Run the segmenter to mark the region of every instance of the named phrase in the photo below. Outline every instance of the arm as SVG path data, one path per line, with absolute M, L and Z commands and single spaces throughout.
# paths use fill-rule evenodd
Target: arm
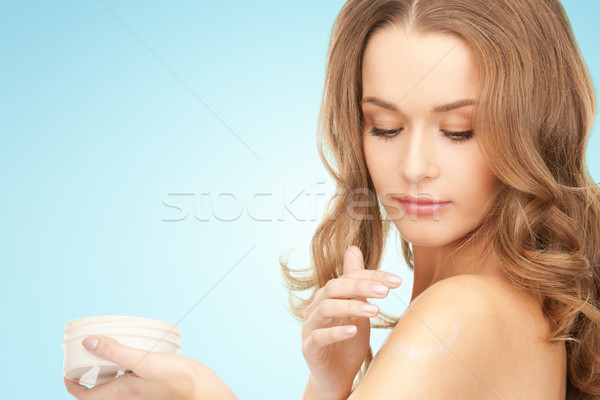
M 316 384 L 312 378 L 312 376 L 309 376 L 308 382 L 304 392 L 301 399 L 304 400 L 343 400 L 347 399 L 349 394 L 345 396 L 340 396 L 332 395 L 326 391 L 320 389 Z
M 475 276 L 463 275 L 446 279 L 431 286 L 410 307 L 393 330 L 375 358 L 369 371 L 349 398 L 353 400 L 402 398 L 407 400 L 420 399 L 455 399 L 497 397 L 491 381 L 496 363 L 488 361 L 497 359 L 499 348 L 503 340 L 501 318 L 489 295 L 489 286 L 482 285 L 482 281 Z

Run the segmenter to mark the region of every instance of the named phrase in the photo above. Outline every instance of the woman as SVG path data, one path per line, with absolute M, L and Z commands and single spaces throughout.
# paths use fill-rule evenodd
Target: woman
M 304 398 L 342 399 L 387 398 L 422 399 L 565 399 L 596 398 L 600 395 L 600 291 L 600 192 L 586 169 L 584 154 L 595 111 L 595 93 L 563 7 L 557 0 L 360 0 L 347 2 L 335 23 L 330 49 L 321 119 L 326 151 L 321 151 L 322 159 L 337 183 L 338 192 L 311 243 L 314 270 L 297 277 L 282 263 L 291 291 L 317 289 L 310 298 L 291 305 L 294 312 L 303 321 L 303 353 L 311 372 Z M 384 282 L 385 273 L 378 270 L 390 219 L 400 233 L 405 259 L 415 272 L 410 309 L 398 320 L 383 314 L 377 326 L 394 327 L 365 376 L 371 361 L 368 318 L 379 313 L 362 309 L 367 297 L 384 297 L 389 289 L 378 295 L 369 286 Z M 364 368 L 352 391 L 354 379 L 364 359 Z
M 298 275 L 281 262 L 292 300 L 292 311 L 302 322 L 303 353 L 311 371 L 304 399 L 453 399 L 592 399 L 600 396 L 600 329 L 599 293 L 600 193 L 586 169 L 584 154 L 595 111 L 595 93 L 563 8 L 557 0 L 349 0 L 340 12 L 332 35 L 321 118 L 323 139 L 322 158 L 339 189 L 312 240 L 312 266 Z M 106 338 L 88 338 L 85 343 L 96 355 L 117 362 L 135 372 L 91 389 L 66 381 L 69 392 L 79 399 L 146 398 L 236 398 L 234 393 L 207 367 L 189 358 L 151 353 L 146 356 Z M 379 270 L 382 251 L 392 223 L 400 233 L 404 255 L 415 275 L 410 307 L 399 319 L 380 313 L 377 307 L 369 309 L 366 298 L 383 298 L 401 283 L 395 275 Z M 369 345 L 370 317 L 378 317 L 374 327 L 394 328 L 374 359 Z M 299 299 L 293 291 L 312 289 L 309 299 Z

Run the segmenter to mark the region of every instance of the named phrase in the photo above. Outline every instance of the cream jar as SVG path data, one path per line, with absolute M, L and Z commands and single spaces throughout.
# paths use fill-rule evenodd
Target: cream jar
M 175 354 L 179 354 L 181 350 L 180 342 L 182 337 L 180 329 L 175 325 L 162 321 L 146 318 L 126 316 L 100 316 L 76 319 L 67 323 L 63 335 L 64 339 L 62 345 L 64 349 L 63 375 L 69 379 L 87 385 L 96 385 L 108 382 L 125 373 L 126 369 L 113 362 L 99 358 L 86 350 L 81 343 L 89 335 L 101 335 L 110 337 L 127 346 L 154 352 L 163 352 Z

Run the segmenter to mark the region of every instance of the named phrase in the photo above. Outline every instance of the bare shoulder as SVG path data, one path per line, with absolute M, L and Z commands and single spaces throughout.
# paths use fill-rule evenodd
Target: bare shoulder
M 493 317 L 498 302 L 509 294 L 506 285 L 500 285 L 498 281 L 487 277 L 477 275 L 465 274 L 441 280 L 428 288 L 412 302 L 410 307 L 405 314 L 410 313 L 410 310 L 425 310 L 429 313 L 437 312 L 442 315 L 448 315 L 449 310 L 461 314 L 467 312 L 471 314 L 478 313 L 483 313 L 489 317 Z M 441 309 L 438 305 L 444 305 Z M 439 307 L 430 307 L 434 305 Z
M 506 317 L 513 313 L 521 300 L 517 292 L 510 289 L 496 280 L 483 276 L 464 274 L 442 280 L 432 285 L 412 302 L 393 331 L 391 336 L 399 339 L 406 338 L 414 339 L 414 334 L 419 333 L 419 337 L 428 336 L 433 342 L 433 337 L 443 341 L 448 349 L 459 349 L 462 343 L 468 344 L 469 350 L 480 344 L 486 349 L 476 349 L 479 355 L 482 351 L 489 353 L 492 349 L 489 345 L 491 340 L 495 343 L 500 344 L 512 328 Z M 420 335 L 426 331 L 430 331 L 431 335 Z M 449 340 L 444 340 L 444 335 Z
M 511 355 L 506 352 L 515 336 L 512 332 L 514 328 L 506 317 L 507 313 L 502 307 L 505 299 L 519 296 L 491 278 L 473 275 L 461 275 L 442 280 L 431 286 L 412 302 L 386 340 L 373 362 L 369 371 L 353 393 L 350 399 L 377 398 L 392 398 L 399 395 L 406 399 L 431 399 L 498 398 L 495 385 L 500 369 L 509 367 L 503 360 L 510 360 Z

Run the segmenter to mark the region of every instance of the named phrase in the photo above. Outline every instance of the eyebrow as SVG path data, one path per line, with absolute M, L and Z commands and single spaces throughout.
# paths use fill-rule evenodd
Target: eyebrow
M 441 113 L 450 111 L 467 106 L 476 104 L 474 99 L 463 99 L 450 103 L 436 106 L 432 108 L 432 113 Z M 361 103 L 370 103 L 378 106 L 387 110 L 394 111 L 398 111 L 398 108 L 393 104 L 384 100 L 374 97 L 366 97 L 362 99 Z

